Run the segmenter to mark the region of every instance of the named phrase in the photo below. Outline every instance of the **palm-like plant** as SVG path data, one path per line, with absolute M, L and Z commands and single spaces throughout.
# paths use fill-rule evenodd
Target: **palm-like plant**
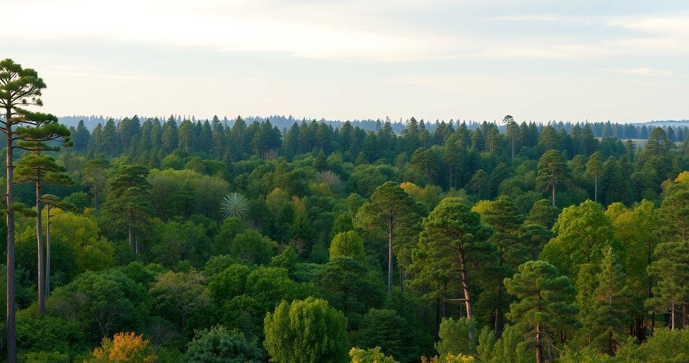
M 243 220 L 246 216 L 249 210 L 249 203 L 247 198 L 237 192 L 233 192 L 225 196 L 221 204 L 221 211 L 224 218 L 233 217 Z

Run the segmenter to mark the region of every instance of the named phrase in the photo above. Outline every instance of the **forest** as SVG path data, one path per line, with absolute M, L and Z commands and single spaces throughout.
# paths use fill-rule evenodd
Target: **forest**
M 3 299 L 8 308 L 3 313 L 1 348 L 8 362 L 449 362 L 686 362 L 689 358 L 689 332 L 686 327 L 689 299 L 689 140 L 686 128 L 648 127 L 645 136 L 623 137 L 628 124 L 564 124 L 523 123 L 508 115 L 498 123 L 422 122 L 412 117 L 397 131 L 389 120 L 367 129 L 346 121 L 339 126 L 317 121 L 296 121 L 282 129 L 266 121 L 138 118 L 105 119 L 90 131 L 83 122 L 67 127 L 51 114 L 38 112 L 45 84 L 36 71 L 6 59 L 0 63 L 0 100 L 5 194 L 2 205 Z

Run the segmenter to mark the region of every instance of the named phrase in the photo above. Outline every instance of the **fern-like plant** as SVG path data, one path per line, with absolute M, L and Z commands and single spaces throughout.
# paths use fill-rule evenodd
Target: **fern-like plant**
M 247 198 L 237 192 L 233 192 L 225 196 L 221 204 L 221 211 L 224 217 L 224 218 L 233 217 L 243 220 L 246 216 L 249 210 L 249 203 Z

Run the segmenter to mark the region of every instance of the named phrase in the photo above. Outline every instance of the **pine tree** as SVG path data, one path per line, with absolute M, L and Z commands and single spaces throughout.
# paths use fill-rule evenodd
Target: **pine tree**
M 459 282 L 467 318 L 473 318 L 473 300 L 471 295 L 472 285 L 471 275 L 476 272 L 475 268 L 485 262 L 492 264 L 495 260 L 495 247 L 488 240 L 492 230 L 481 223 L 479 214 L 471 211 L 460 198 L 448 197 L 443 200 L 429 215 L 423 222 L 423 229 L 419 242 L 419 252 L 414 263 L 419 265 L 422 273 L 425 269 L 427 274 L 442 274 Z M 474 337 L 473 331 L 471 337 L 472 341 Z
M 601 160 L 600 152 L 596 150 L 590 157 L 586 165 L 586 170 L 585 175 L 593 177 L 594 181 L 594 201 L 598 203 L 598 180 L 599 176 L 602 172 L 603 166 Z
M 666 242 L 660 244 L 656 247 L 655 254 L 657 259 L 648 267 L 648 271 L 655 281 L 655 285 L 652 290 L 654 296 L 647 299 L 645 305 L 652 311 L 660 313 L 669 313 L 670 317 L 669 329 L 673 330 L 686 325 L 686 320 L 680 324 L 677 320 L 677 309 L 686 305 L 689 303 L 689 245 L 685 242 Z M 687 316 L 683 314 L 683 320 Z
M 543 154 L 538 163 L 538 172 L 536 180 L 539 190 L 552 190 L 552 206 L 556 207 L 556 189 L 558 185 L 569 184 L 570 180 L 570 175 L 568 167 L 560 151 L 554 150 L 550 150 Z
M 561 330 L 576 324 L 577 307 L 573 303 L 574 289 L 568 277 L 560 275 L 555 267 L 543 261 L 529 261 L 520 266 L 517 273 L 512 278 L 505 279 L 504 283 L 508 292 L 520 300 L 512 303 L 507 317 L 514 322 L 519 330 L 533 342 L 537 363 L 552 360 L 551 347 L 555 344 L 557 332 Z
M 624 272 L 615 255 L 612 248 L 608 247 L 596 278 L 598 285 L 593 294 L 593 309 L 590 313 L 592 317 L 592 344 L 603 352 L 614 355 L 617 349 L 626 339 L 628 328 L 632 321 L 629 310 L 632 303 L 632 297 L 626 284 Z

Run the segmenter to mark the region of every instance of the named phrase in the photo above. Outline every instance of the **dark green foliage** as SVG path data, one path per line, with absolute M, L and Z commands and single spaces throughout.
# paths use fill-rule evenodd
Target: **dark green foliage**
M 228 331 L 227 329 L 219 325 L 203 331 L 197 331 L 194 340 L 189 343 L 185 355 L 185 361 L 197 363 L 257 363 L 263 361 L 263 352 L 256 341 L 248 340 L 242 333 L 235 330 Z

